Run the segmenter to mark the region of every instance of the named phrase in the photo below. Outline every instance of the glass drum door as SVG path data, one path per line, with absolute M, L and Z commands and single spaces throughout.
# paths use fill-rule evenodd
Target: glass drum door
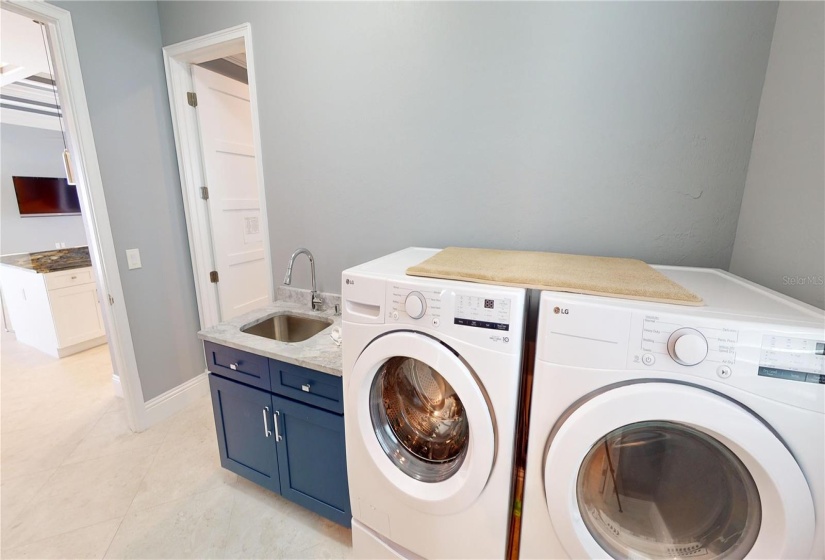
M 585 458 L 579 471 L 576 491 L 578 506 L 587 529 L 604 550 L 614 557 L 676 558 L 680 557 L 725 558 L 742 558 L 752 549 L 761 523 L 761 506 L 755 482 L 741 461 L 726 447 L 718 441 L 685 425 L 655 421 L 632 424 L 612 431 L 595 444 Z
M 480 495 L 488 481 L 494 463 L 496 440 L 491 410 L 481 384 L 469 364 L 443 343 L 427 335 L 408 331 L 397 331 L 375 339 L 360 355 L 354 366 L 347 396 L 357 417 L 358 432 L 371 461 L 403 499 L 421 511 L 444 514 L 464 509 Z M 347 438 L 357 435 L 348 433 Z
M 452 476 L 460 467 L 466 455 L 469 443 L 469 423 L 462 401 L 453 388 L 438 371 L 425 363 L 410 357 L 394 357 L 385 362 L 376 376 L 371 389 L 370 408 L 375 433 L 384 451 L 400 470 L 417 480 L 425 482 L 440 482 Z
M 570 557 L 596 557 L 665 559 L 700 558 L 704 560 L 754 558 L 802 558 L 811 550 L 814 534 L 813 498 L 802 470 L 785 445 L 759 417 L 729 398 L 694 386 L 671 383 L 646 382 L 612 388 L 581 399 L 557 427 L 547 444 L 544 468 L 544 485 L 547 508 L 556 534 Z

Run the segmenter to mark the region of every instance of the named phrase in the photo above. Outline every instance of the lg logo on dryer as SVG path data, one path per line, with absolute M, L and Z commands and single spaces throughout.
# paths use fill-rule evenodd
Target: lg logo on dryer
M 569 309 L 565 308 L 561 308 L 557 306 L 553 310 L 554 314 L 558 314 L 567 315 L 569 314 Z

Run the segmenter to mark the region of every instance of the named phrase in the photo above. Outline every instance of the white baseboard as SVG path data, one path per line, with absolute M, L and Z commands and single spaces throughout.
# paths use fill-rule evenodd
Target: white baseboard
M 56 349 L 57 357 L 61 358 L 78 353 L 91 348 L 102 345 L 107 343 L 107 338 L 105 335 L 65 347 Z
M 146 429 L 172 416 L 205 395 L 209 394 L 208 371 L 205 372 L 162 394 L 145 402 L 145 411 Z
M 119 398 L 124 398 L 123 390 L 120 378 L 118 375 L 113 373 L 112 378 L 113 387 L 115 396 Z

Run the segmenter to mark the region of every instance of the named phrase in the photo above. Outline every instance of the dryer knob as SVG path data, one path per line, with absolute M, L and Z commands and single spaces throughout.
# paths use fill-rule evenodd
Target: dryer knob
M 419 319 L 425 314 L 426 308 L 426 301 L 423 295 L 419 292 L 414 291 L 408 294 L 405 301 L 405 310 L 410 317 L 414 319 Z
M 682 328 L 672 333 L 668 341 L 668 351 L 671 357 L 678 363 L 682 365 L 689 366 L 697 365 L 703 361 L 707 355 L 708 351 L 708 343 L 704 336 L 697 330 L 690 328 Z

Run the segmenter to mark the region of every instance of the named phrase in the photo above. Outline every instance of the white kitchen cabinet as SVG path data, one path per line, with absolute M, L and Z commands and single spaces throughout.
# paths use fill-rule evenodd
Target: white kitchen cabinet
M 55 272 L 41 273 L 10 265 L 0 265 L 0 279 L 11 323 L 18 341 L 27 344 L 56 357 L 63 357 L 105 343 L 106 339 L 99 299 L 91 266 Z

